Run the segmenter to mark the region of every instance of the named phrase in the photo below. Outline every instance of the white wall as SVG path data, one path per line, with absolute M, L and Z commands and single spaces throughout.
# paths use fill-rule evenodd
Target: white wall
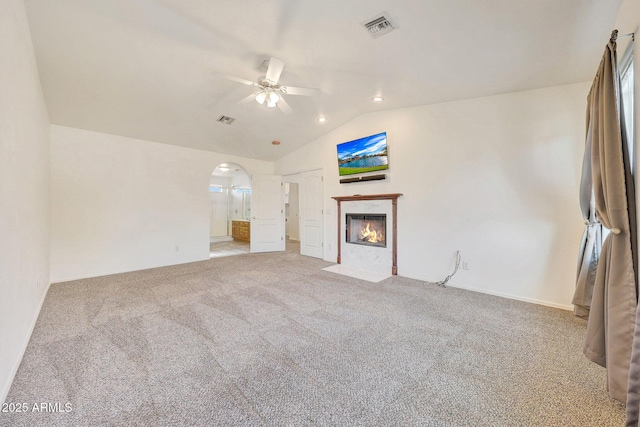
M 325 186 L 325 260 L 336 261 L 336 203 L 330 196 L 358 194 L 403 193 L 398 202 L 398 275 L 428 281 L 439 281 L 453 270 L 456 250 L 460 251 L 470 270 L 458 272 L 449 284 L 494 294 L 569 308 L 574 288 L 577 253 L 583 227 L 577 198 L 584 139 L 584 119 L 589 82 L 564 86 L 363 115 L 275 163 L 277 173 L 290 174 L 305 170 L 324 168 Z M 388 131 L 390 169 L 387 180 L 339 185 L 336 144 L 383 131 Z
M 22 0 L 7 0 L 0 3 L 0 119 L 0 403 L 4 401 L 29 339 L 49 283 L 49 120 L 40 85 L 26 14 Z
M 209 259 L 209 245 L 210 217 L 208 188 L 212 171 L 222 162 L 233 162 L 242 166 L 250 173 L 274 173 L 272 163 L 65 127 L 52 125 L 51 130 L 51 281 L 56 282 Z

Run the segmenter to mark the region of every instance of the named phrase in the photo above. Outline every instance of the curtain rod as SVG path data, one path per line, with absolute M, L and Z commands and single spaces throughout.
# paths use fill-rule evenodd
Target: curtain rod
M 619 38 L 631 36 L 632 37 L 632 41 L 635 41 L 635 33 L 630 33 L 622 35 L 618 35 L 618 30 L 616 29 L 612 31 L 611 35 L 610 42 L 617 42 L 615 41 Z

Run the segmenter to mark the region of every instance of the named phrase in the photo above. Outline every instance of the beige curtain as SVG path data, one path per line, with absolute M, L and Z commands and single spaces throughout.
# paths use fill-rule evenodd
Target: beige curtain
M 592 121 L 590 117 L 591 108 L 587 105 L 587 115 L 586 119 L 587 127 L 586 138 L 579 195 L 581 208 L 586 227 L 582 239 L 579 253 L 576 286 L 572 302 L 574 306 L 574 315 L 584 318 L 588 318 L 592 298 L 596 275 L 598 260 L 600 256 L 602 245 L 602 226 L 596 217 L 595 201 L 593 191 L 591 159 L 592 141 Z
M 592 143 L 591 158 L 594 196 L 597 216 L 603 226 L 611 231 L 604 242 L 597 268 L 584 348 L 584 354 L 592 361 L 607 368 L 607 388 L 614 399 L 626 403 L 629 371 L 637 301 L 636 294 L 634 259 L 632 248 L 635 243 L 635 201 L 624 132 L 621 122 L 622 114 L 619 92 L 620 85 L 616 59 L 616 44 L 613 38 L 606 49 L 588 99 Z
M 630 366 L 626 413 L 626 427 L 639 427 L 640 407 L 640 306 L 639 306 L 636 314 L 635 337 L 634 335 L 632 354 Z

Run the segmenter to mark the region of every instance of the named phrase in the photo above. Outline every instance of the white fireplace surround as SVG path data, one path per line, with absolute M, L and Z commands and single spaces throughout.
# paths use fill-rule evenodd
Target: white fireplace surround
M 355 244 L 346 242 L 346 214 L 385 214 L 387 222 L 386 229 L 390 231 L 393 218 L 392 205 L 391 200 L 364 200 L 362 201 L 343 201 L 340 229 L 342 230 L 341 241 L 341 264 L 346 267 L 388 274 L 392 272 L 393 262 L 393 242 L 394 236 L 387 231 L 387 242 L 386 247 Z
M 338 202 L 338 253 L 337 262 L 343 267 L 376 273 L 397 275 L 397 198 L 403 195 L 401 193 L 390 194 L 339 196 L 332 197 Z M 346 217 L 347 213 L 356 214 L 386 214 L 386 247 L 352 244 L 346 242 Z

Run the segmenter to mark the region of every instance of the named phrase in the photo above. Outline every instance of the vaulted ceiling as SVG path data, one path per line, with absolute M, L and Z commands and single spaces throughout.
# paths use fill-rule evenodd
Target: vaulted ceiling
M 622 0 L 322 0 L 25 0 L 42 84 L 51 122 L 61 125 L 265 160 L 275 160 L 363 113 L 512 92 L 592 80 Z M 321 89 L 319 97 L 285 96 L 294 113 L 286 116 L 279 109 L 262 106 L 255 102 L 237 104 L 255 89 L 223 77 L 234 76 L 253 81 L 265 73 L 263 62 L 273 56 L 282 59 L 285 64 L 280 83 Z M 374 40 L 360 24 L 384 11 L 397 29 Z M 229 126 L 216 121 L 221 114 L 237 119 Z M 371 100 L 377 94 L 385 99 L 380 104 Z M 328 118 L 324 124 L 317 121 L 319 115 Z M 274 139 L 282 142 L 277 146 L 270 144 Z

